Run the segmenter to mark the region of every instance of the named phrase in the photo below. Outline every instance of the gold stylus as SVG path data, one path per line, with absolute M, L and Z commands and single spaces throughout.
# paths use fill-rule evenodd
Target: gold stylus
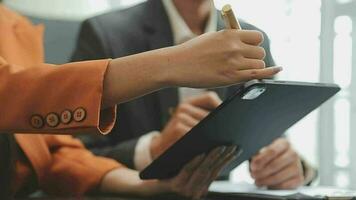
M 228 4 L 223 7 L 221 12 L 225 23 L 226 28 L 230 29 L 234 29 L 241 30 L 241 28 L 240 24 L 238 20 L 235 16 L 233 11 L 231 7 L 232 6 Z

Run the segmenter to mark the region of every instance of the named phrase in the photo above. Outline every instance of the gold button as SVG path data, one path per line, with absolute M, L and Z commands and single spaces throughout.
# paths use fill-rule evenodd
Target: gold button
M 73 119 L 77 122 L 79 122 L 83 121 L 86 117 L 86 110 L 83 108 L 78 108 L 74 111 L 73 115 Z
M 43 127 L 44 126 L 44 122 L 42 116 L 38 115 L 33 115 L 31 118 L 30 123 L 33 128 L 39 129 Z
M 72 120 L 72 112 L 70 110 L 66 110 L 61 113 L 61 117 L 59 118 L 61 118 L 61 122 L 64 124 L 69 124 Z
M 60 121 L 58 115 L 55 113 L 49 113 L 46 117 L 46 124 L 50 127 L 57 127 L 59 125 Z

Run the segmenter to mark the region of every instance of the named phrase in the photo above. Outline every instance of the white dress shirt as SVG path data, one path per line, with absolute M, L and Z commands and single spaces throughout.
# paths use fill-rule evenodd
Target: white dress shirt
M 177 10 L 172 0 L 161 0 L 167 13 L 168 17 L 171 27 L 173 35 L 174 44 L 176 45 L 181 44 L 198 36 L 194 33 L 193 33 Z M 134 161 L 135 167 L 138 171 L 143 169 L 152 162 L 152 157 L 150 153 L 150 146 L 152 138 L 158 134 L 160 134 L 158 131 L 154 131 L 140 137 L 136 146 L 135 150 Z M 208 0 L 211 4 L 211 9 L 209 19 L 206 25 L 205 33 L 217 31 L 217 22 L 218 20 L 216 10 L 212 0 Z M 179 88 L 179 101 L 181 102 L 190 97 L 198 95 L 206 91 L 202 89 L 183 88 Z

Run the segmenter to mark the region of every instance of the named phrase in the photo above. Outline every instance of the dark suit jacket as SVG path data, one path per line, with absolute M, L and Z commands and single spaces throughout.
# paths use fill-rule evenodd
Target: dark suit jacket
M 173 45 L 173 37 L 171 27 L 165 10 L 160 0 L 149 0 L 149 1 L 127 9 L 115 11 L 86 20 L 82 25 L 76 49 L 73 56 L 74 61 L 105 58 L 109 57 L 114 58 L 126 56 Z M 178 102 L 178 92 L 177 88 L 171 88 L 162 90 L 124 104 L 120 105 L 118 112 L 117 123 L 111 134 L 105 137 L 99 136 L 81 136 L 80 138 L 90 150 L 91 149 L 95 154 L 116 159 L 130 167 L 133 167 L 133 159 L 135 146 L 139 137 L 153 130 L 162 130 L 169 117 L 169 108 L 177 106 Z M 270 51 L 268 38 L 265 34 L 265 40 L 262 45 L 266 50 L 267 54 L 265 61 L 267 66 L 273 66 L 274 64 Z M 232 91 L 234 87 L 227 89 L 219 89 L 215 90 L 223 99 L 228 90 Z M 257 28 L 250 24 L 243 22 L 241 24 L 243 29 L 258 30 Z M 216 14 L 219 15 L 218 28 L 220 30 L 224 28 L 224 24 L 217 10 Z

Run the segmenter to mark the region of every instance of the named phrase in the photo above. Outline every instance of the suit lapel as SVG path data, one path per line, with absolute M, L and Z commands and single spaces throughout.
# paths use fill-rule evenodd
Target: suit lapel
M 173 36 L 171 28 L 167 14 L 161 0 L 150 0 L 147 1 L 144 16 L 146 16 L 145 24 L 144 26 L 146 34 L 148 38 L 149 49 L 152 50 L 172 46 L 173 44 Z M 170 117 L 169 109 L 176 107 L 178 103 L 178 88 L 167 88 L 154 93 L 154 97 L 157 102 L 158 114 L 157 116 L 160 116 L 160 121 L 158 122 L 162 128 Z
M 173 36 L 171 28 L 168 17 L 166 13 L 163 5 L 161 1 L 162 0 L 150 0 L 148 1 L 147 1 L 143 16 L 145 16 L 144 26 L 144 30 L 146 33 L 149 45 L 149 49 L 151 49 L 151 50 L 165 47 L 172 46 L 173 44 Z

